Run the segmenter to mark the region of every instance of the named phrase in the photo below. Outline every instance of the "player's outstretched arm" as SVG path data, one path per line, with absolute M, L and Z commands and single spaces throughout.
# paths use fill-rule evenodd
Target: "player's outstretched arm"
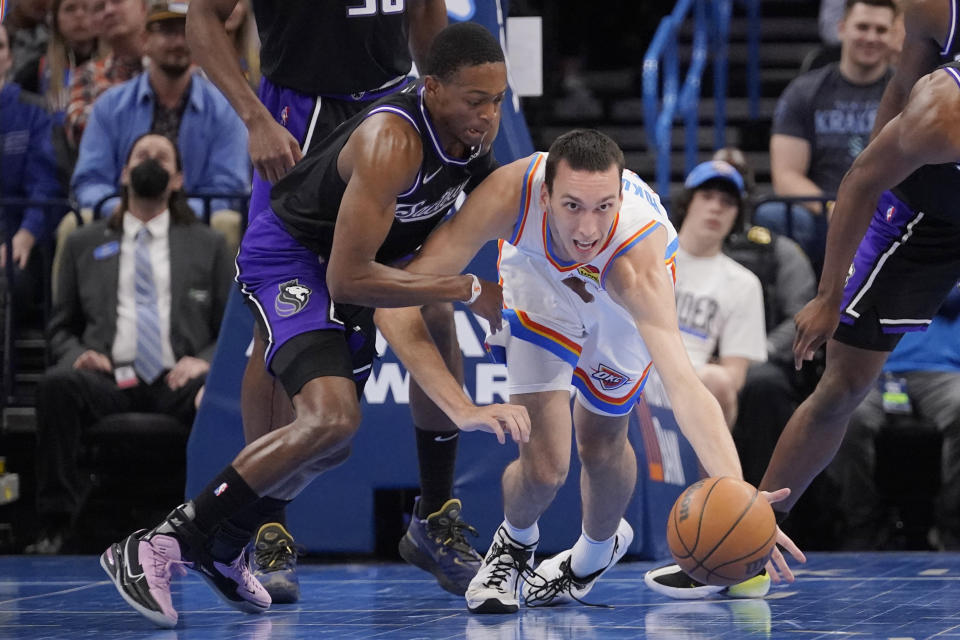
M 516 442 L 528 442 L 531 421 L 525 407 L 509 404 L 475 405 L 448 369 L 428 332 L 419 307 L 379 309 L 375 312 L 375 322 L 401 361 L 424 391 L 462 431 L 480 430 L 493 433 L 501 444 L 505 443 L 507 434 Z
M 663 383 L 679 426 L 691 444 L 705 470 L 712 476 L 730 476 L 742 480 L 742 472 L 735 447 L 717 401 L 697 376 L 681 339 L 676 311 L 674 290 L 664 262 L 666 243 L 666 230 L 660 226 L 652 234 L 615 260 L 610 269 L 606 287 L 613 299 L 631 314 L 652 358 L 655 367 Z
M 422 156 L 422 143 L 419 133 L 402 117 L 388 113 L 380 113 L 369 118 L 355 130 L 341 152 L 338 162 L 339 172 L 347 184 L 340 206 L 327 271 L 327 284 L 334 301 L 373 307 L 399 307 L 440 302 L 466 301 L 472 297 L 473 277 L 463 275 L 425 276 L 377 263 L 376 256 L 388 234 L 393 222 L 397 196 L 407 191 L 418 177 Z
M 225 29 L 226 22 L 238 0 L 193 0 L 189 5 L 186 25 L 188 41 L 193 58 L 204 70 L 213 83 L 222 91 L 248 129 L 249 135 L 249 151 L 253 165 L 263 178 L 273 183 L 285 174 L 301 157 L 299 143 L 284 127 L 277 123 L 252 90 L 244 76 L 233 46 Z
M 795 364 L 799 370 L 803 361 L 812 359 L 814 352 L 832 335 L 838 324 L 843 291 L 849 267 L 872 218 L 879 198 L 884 191 L 894 187 L 923 165 L 954 162 L 960 154 L 960 127 L 956 123 L 956 115 L 960 109 L 960 86 L 950 73 L 941 69 L 921 79 L 914 88 L 903 112 L 888 123 L 879 134 L 856 159 L 841 183 L 829 227 L 824 265 L 816 297 L 795 316 L 797 329 L 793 347 Z

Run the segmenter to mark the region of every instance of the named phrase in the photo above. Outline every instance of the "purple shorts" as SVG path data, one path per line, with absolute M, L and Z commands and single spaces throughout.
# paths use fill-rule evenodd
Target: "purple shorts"
M 244 236 L 237 259 L 237 281 L 267 341 L 266 368 L 281 380 L 292 398 L 309 379 L 330 375 L 350 378 L 361 385 L 369 375 L 375 351 L 375 334 L 372 308 L 332 303 L 325 281 L 327 263 L 315 253 L 304 247 L 289 234 L 269 206 L 251 222 Z
M 914 211 L 889 191 L 881 196 L 869 227 L 856 252 L 845 287 L 839 326 L 834 336 L 839 341 L 854 347 L 883 351 L 893 350 L 903 333 L 926 330 L 940 305 L 960 278 L 960 227 L 951 221 Z

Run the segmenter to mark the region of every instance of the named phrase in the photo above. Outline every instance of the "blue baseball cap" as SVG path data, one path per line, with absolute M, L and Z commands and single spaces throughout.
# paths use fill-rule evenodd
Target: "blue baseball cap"
M 711 180 L 718 179 L 726 181 L 733 185 L 738 193 L 742 193 L 745 187 L 743 179 L 737 170 L 730 164 L 726 162 L 717 160 L 712 160 L 698 164 L 687 176 L 684 183 L 685 189 L 695 189 L 707 182 Z

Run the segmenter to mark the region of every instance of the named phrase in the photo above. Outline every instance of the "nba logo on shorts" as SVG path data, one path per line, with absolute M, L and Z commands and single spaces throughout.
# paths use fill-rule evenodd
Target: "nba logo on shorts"
M 600 382 L 602 388 L 606 391 L 610 391 L 619 388 L 630 381 L 629 377 L 601 363 L 597 369 L 591 374 L 592 378 Z
M 886 214 L 886 220 L 888 223 L 892 221 L 893 216 L 895 212 L 895 206 L 891 206 L 887 209 Z
M 227 488 L 228 486 L 229 485 L 225 482 L 219 485 L 214 491 L 214 495 L 219 497 Z
M 281 111 L 280 116 L 281 125 L 286 126 L 289 118 L 289 107 L 285 106 Z

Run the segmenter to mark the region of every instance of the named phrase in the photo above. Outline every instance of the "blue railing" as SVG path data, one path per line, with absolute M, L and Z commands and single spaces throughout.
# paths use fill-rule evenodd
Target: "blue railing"
M 726 144 L 726 106 L 729 26 L 733 0 L 679 0 L 670 14 L 663 18 L 644 57 L 643 70 L 643 94 L 644 124 L 649 145 L 656 158 L 655 181 L 662 200 L 669 200 L 671 135 L 675 118 L 679 116 L 684 122 L 684 152 L 685 172 L 689 172 L 696 163 L 698 146 L 697 131 L 701 81 L 708 59 L 712 53 L 715 106 L 715 127 L 714 144 L 717 149 Z M 748 22 L 748 91 L 751 118 L 756 118 L 759 110 L 759 0 L 742 0 L 746 3 Z M 682 87 L 679 82 L 678 33 L 691 14 L 693 22 L 693 39 L 689 66 Z

